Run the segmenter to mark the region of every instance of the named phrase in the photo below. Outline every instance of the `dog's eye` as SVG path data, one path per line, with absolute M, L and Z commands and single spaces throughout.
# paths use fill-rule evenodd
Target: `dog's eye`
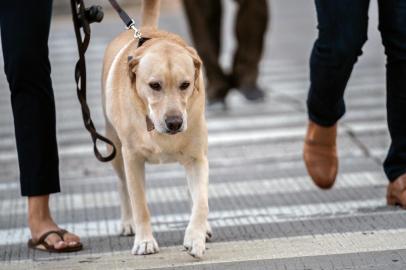
M 184 82 L 180 85 L 180 89 L 182 90 L 186 90 L 190 85 L 190 82 L 184 81 L 186 82 Z
M 150 88 L 156 91 L 160 91 L 161 89 L 161 84 L 158 82 L 153 82 L 149 83 Z

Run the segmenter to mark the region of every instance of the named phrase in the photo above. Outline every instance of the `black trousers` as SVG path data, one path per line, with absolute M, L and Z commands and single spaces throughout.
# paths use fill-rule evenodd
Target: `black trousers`
M 35 196 L 53 193 L 60 191 L 59 181 L 58 158 L 56 135 L 54 98 L 50 74 L 51 70 L 48 54 L 48 43 L 52 6 L 52 0 L 14 0 L 10 1 L 0 1 L 0 24 L 4 63 L 4 67 L 11 93 L 11 100 L 14 122 L 20 172 L 21 192 L 22 196 Z
M 235 29 L 237 43 L 237 47 L 234 55 L 232 75 L 225 74 L 219 64 L 221 41 L 222 4 L 220 0 L 206 0 L 202 1 L 190 0 L 183 0 L 185 10 L 189 23 L 195 46 L 204 63 L 208 82 L 207 94 L 209 99 L 224 98 L 230 87 L 230 78 L 231 76 L 232 86 L 251 86 L 256 85 L 259 69 L 259 63 L 263 52 L 264 38 L 268 22 L 268 11 L 267 0 L 236 0 L 238 7 Z
M 319 34 L 313 48 L 310 63 L 310 74 L 311 84 L 307 102 L 308 106 L 309 118 L 313 121 L 323 126 L 330 126 L 335 124 L 345 113 L 344 91 L 355 63 L 362 52 L 362 47 L 367 39 L 368 11 L 370 0 L 315 0 L 317 12 Z M 384 164 L 384 170 L 390 182 L 406 172 L 406 1 L 400 0 L 378 0 L 379 12 L 379 26 L 387 60 L 386 70 L 387 110 L 388 125 L 391 138 L 391 145 Z

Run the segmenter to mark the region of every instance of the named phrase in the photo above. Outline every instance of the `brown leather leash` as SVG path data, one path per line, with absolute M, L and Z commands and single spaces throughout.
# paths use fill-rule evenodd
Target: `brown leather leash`
M 84 125 L 90 134 L 93 144 L 94 153 L 97 159 L 102 162 L 107 162 L 113 160 L 116 154 L 116 148 L 112 141 L 99 133 L 97 131 L 91 117 L 91 113 L 87 103 L 86 92 L 86 65 L 85 54 L 89 45 L 91 33 L 90 24 L 94 22 L 101 22 L 104 16 L 101 6 L 91 6 L 90 8 L 86 8 L 82 0 L 71 0 L 71 4 L 72 16 L 79 55 L 79 59 L 75 66 L 75 76 L 77 96 L 80 103 Z M 132 29 L 134 32 L 134 36 L 138 41 L 138 47 L 142 45 L 149 38 L 143 38 L 140 31 L 135 26 L 134 22 L 115 0 L 108 0 L 111 4 L 125 24 L 127 29 Z M 104 157 L 98 149 L 97 142 L 99 140 L 112 147 L 112 151 Z

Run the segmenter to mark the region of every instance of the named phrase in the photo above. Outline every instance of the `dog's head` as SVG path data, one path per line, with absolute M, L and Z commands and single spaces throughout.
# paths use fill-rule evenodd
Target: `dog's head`
M 146 107 L 147 125 L 150 120 L 158 133 L 174 134 L 187 130 L 187 124 L 189 103 L 198 87 L 198 78 L 200 73 L 201 61 L 193 47 L 183 46 L 173 42 L 162 40 L 145 48 L 139 48 L 137 53 L 128 57 L 129 74 L 133 89 Z

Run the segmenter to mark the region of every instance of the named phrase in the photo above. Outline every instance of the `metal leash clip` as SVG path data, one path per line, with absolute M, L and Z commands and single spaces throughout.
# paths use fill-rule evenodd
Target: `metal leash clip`
M 126 27 L 127 31 L 128 30 L 132 29 L 134 32 L 134 38 L 138 39 L 136 40 L 140 40 L 142 39 L 142 35 L 140 30 L 137 28 L 136 28 L 134 20 L 131 20 L 131 23 L 127 26 Z

